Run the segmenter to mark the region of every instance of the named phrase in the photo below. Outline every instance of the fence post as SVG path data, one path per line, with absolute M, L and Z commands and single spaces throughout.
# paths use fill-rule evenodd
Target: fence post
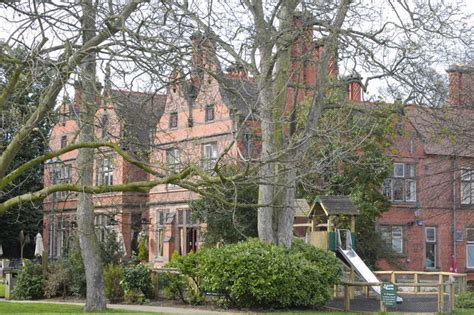
M 380 285 L 380 312 L 385 312 L 386 310 L 386 308 L 383 302 L 382 295 L 382 293 L 383 281 Z
M 414 285 L 415 283 L 414 289 L 414 293 L 417 294 L 418 294 L 419 290 L 418 283 L 419 285 L 419 279 L 418 274 L 416 271 L 414 274 Z
M 355 274 L 353 266 L 352 268 L 351 266 L 349 278 L 349 282 L 353 283 L 355 280 Z M 349 289 L 350 297 L 351 299 L 355 297 L 354 296 L 355 287 L 350 287 Z
M 344 284 L 344 311 L 350 311 L 350 289 L 348 283 Z
M 453 312 L 455 308 L 455 288 L 453 280 L 451 283 L 450 281 L 449 288 L 450 292 L 449 293 L 449 312 Z
M 444 285 L 443 283 L 439 283 L 438 286 L 438 312 L 440 313 L 444 312 Z
M 392 271 L 391 276 L 391 280 L 389 280 L 393 283 L 396 283 L 396 276 L 394 271 Z

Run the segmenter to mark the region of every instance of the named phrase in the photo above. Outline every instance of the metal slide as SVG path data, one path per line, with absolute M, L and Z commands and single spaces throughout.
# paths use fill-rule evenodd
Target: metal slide
M 349 230 L 337 230 L 336 239 L 337 246 L 337 250 L 341 255 L 344 261 L 348 264 L 353 267 L 355 272 L 364 280 L 369 283 L 380 282 L 380 281 L 376 276 L 367 266 L 363 261 L 352 248 L 352 240 L 351 235 Z M 371 287 L 377 294 L 381 294 L 380 290 L 380 286 L 373 286 Z M 341 240 L 341 233 L 344 233 L 345 237 L 345 249 L 343 248 Z M 402 297 L 397 296 L 397 303 L 402 303 L 403 301 Z

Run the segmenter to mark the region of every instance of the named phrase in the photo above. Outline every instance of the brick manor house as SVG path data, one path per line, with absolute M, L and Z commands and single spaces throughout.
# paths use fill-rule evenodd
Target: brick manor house
M 448 70 L 450 87 L 449 104 L 439 109 L 414 106 L 405 106 L 402 121 L 397 127 L 397 135 L 387 153 L 393 160 L 393 173 L 382 188 L 392 203 L 391 209 L 380 217 L 377 228 L 381 231 L 383 238 L 396 254 L 396 262 L 380 261 L 380 267 L 393 269 L 401 266 L 413 270 L 449 270 L 455 266 L 460 273 L 474 271 L 474 115 L 471 89 L 474 85 L 474 67 L 465 65 L 456 65 Z M 96 138 L 117 142 L 131 154 L 165 173 L 177 170 L 190 163 L 199 161 L 204 170 L 210 170 L 220 155 L 226 150 L 228 158 L 237 160 L 259 155 L 258 131 L 259 121 L 253 114 L 257 111 L 258 90 L 255 82 L 242 68 L 235 66 L 223 71 L 216 57 L 213 44 L 202 35 L 196 33 L 191 37 L 193 50 L 192 65 L 189 77 L 177 71 L 171 76 L 166 95 L 152 94 L 114 90 L 106 83 L 97 101 L 99 106 L 96 117 Z M 126 255 L 136 249 L 140 231 L 146 231 L 148 238 L 149 261 L 156 266 L 163 266 L 175 251 L 183 255 L 199 248 L 204 225 L 193 221 L 189 209 L 189 201 L 199 198 L 197 194 L 173 184 L 155 186 L 149 193 L 108 193 L 94 196 L 98 237 L 102 242 L 109 228 L 114 228 L 123 239 Z M 61 256 L 74 226 L 77 201 L 76 193 L 58 192 L 44 200 L 44 226 L 43 237 L 50 256 Z M 306 33 L 291 48 L 293 74 L 288 93 L 287 108 L 311 95 L 310 87 L 317 84 L 316 71 L 317 64 L 298 57 L 310 54 L 316 61 L 323 48 L 314 42 L 311 33 Z M 95 156 L 94 175 L 96 185 L 107 185 L 152 180 L 153 176 L 126 162 L 121 156 L 110 150 L 103 149 Z M 58 121 L 52 131 L 49 142 L 50 150 L 57 150 L 75 141 L 79 128 L 78 116 L 81 92 L 79 82 L 73 102 L 62 105 L 58 111 Z M 77 151 L 73 151 L 45 163 L 44 185 L 77 180 L 76 167 Z M 352 77 L 345 80 L 348 101 L 363 102 L 360 83 Z M 336 59 L 334 57 L 327 70 L 332 76 L 338 76 Z

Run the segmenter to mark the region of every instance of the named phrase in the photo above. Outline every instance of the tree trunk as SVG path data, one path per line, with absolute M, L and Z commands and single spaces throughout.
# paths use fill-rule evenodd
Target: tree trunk
M 78 207 L 77 211 L 80 245 L 86 274 L 87 292 L 87 298 L 85 307 L 85 311 L 99 311 L 106 309 L 106 300 L 104 294 L 104 286 L 101 261 L 100 256 L 100 249 L 95 232 L 94 223 L 94 207 L 91 193 L 78 193 Z M 80 127 L 79 142 L 90 142 L 94 141 L 94 119 L 97 108 L 96 63 L 96 54 L 92 51 L 84 59 L 81 65 L 81 77 L 82 91 L 80 110 Z M 81 148 L 77 159 L 79 184 L 93 186 L 93 180 L 94 150 L 90 148 Z M 96 10 L 91 0 L 82 1 L 83 16 L 82 20 L 83 42 L 85 43 L 95 35 L 95 24 Z
M 293 224 L 293 212 L 291 207 L 294 197 L 294 175 L 291 184 L 287 186 L 287 171 L 291 165 L 287 159 L 274 160 L 285 150 L 289 138 L 287 124 L 288 113 L 286 113 L 288 83 L 290 75 L 290 52 L 288 43 L 292 41 L 293 16 L 296 5 L 296 1 L 284 1 L 278 17 L 280 21 L 282 38 L 281 43 L 277 43 L 277 52 L 278 56 L 275 63 L 275 78 L 267 77 L 262 77 L 260 92 L 262 127 L 262 157 L 263 166 L 260 172 L 260 179 L 262 183 L 259 187 L 259 204 L 269 205 L 259 209 L 258 216 L 258 224 L 259 238 L 264 241 L 288 247 L 291 246 L 293 234 L 292 228 Z M 262 73 L 271 73 L 269 62 L 272 62 L 272 58 L 263 56 Z M 270 56 L 272 52 L 262 48 Z

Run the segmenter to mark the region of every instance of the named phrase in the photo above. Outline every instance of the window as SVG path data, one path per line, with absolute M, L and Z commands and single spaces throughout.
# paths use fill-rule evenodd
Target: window
M 98 160 L 96 165 L 97 167 L 96 176 L 96 185 L 112 185 L 113 183 L 113 167 L 111 159 L 107 158 Z
M 215 119 L 214 110 L 214 105 L 207 105 L 205 109 L 205 120 L 206 122 L 213 121 Z
M 466 233 L 466 240 L 467 244 L 466 245 L 466 268 L 473 269 L 474 269 L 474 228 L 467 228 Z
M 179 172 L 181 169 L 181 167 L 180 150 L 176 148 L 174 148 L 166 151 L 166 157 L 168 170 L 170 173 Z
M 416 202 L 416 189 L 415 168 L 415 164 L 394 163 L 394 170 L 391 178 L 384 181 L 383 188 L 383 192 L 389 200 L 397 202 Z
M 48 247 L 49 257 L 56 257 L 57 255 L 57 240 L 55 226 L 55 218 L 54 216 L 50 216 L 49 221 L 49 242 Z
M 104 139 L 108 137 L 108 131 L 109 119 L 107 115 L 105 113 L 101 118 L 100 126 L 101 130 L 101 138 Z
M 65 135 L 61 136 L 61 138 L 60 147 L 63 148 L 67 146 L 67 141 L 68 143 L 67 139 L 68 140 L 66 135 Z
M 178 124 L 178 116 L 177 112 L 172 112 L 174 113 L 170 113 L 169 118 L 169 127 L 170 129 L 175 128 L 177 128 Z
M 461 169 L 461 204 L 466 205 L 470 205 L 474 204 L 474 169 Z
M 177 212 L 178 216 L 177 233 L 177 243 L 178 253 L 181 255 L 185 255 L 192 251 L 196 252 L 198 245 L 198 234 L 197 223 L 193 220 L 190 209 L 178 209 Z
M 71 225 L 69 219 L 62 217 L 61 218 L 58 222 L 57 241 L 57 256 L 63 256 L 67 253 L 64 252 L 69 248 L 69 241 L 71 229 Z
M 217 160 L 217 144 L 215 143 L 208 143 L 203 145 L 202 156 L 202 166 L 205 171 L 211 171 L 214 167 L 215 164 Z
M 157 253 L 157 257 L 163 257 L 164 255 L 164 248 L 165 230 L 166 218 L 169 211 L 170 210 L 164 209 L 159 209 L 161 210 L 157 210 L 156 225 L 156 235 Z
M 403 226 L 381 226 L 380 229 L 382 240 L 384 241 L 388 248 L 390 248 L 393 252 L 397 253 L 402 254 L 404 249 L 403 234 Z
M 436 227 L 425 227 L 425 268 L 428 269 L 432 269 L 436 268 L 437 262 L 437 246 Z
M 109 216 L 104 214 L 96 214 L 94 220 L 95 228 L 97 237 L 99 242 L 104 242 L 106 239 L 108 232 L 108 230 L 111 226 L 111 220 Z
M 52 184 L 71 183 L 71 165 L 66 165 L 54 164 L 52 170 L 50 173 L 50 177 L 51 181 Z M 53 193 L 53 199 L 58 200 L 62 200 L 66 198 L 68 193 L 67 191 L 60 191 Z

